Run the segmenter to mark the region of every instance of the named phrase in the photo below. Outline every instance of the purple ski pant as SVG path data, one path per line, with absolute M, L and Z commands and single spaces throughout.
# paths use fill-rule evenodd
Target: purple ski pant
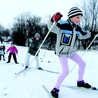
M 78 76 L 78 80 L 76 81 L 80 81 L 83 80 L 83 77 L 85 69 L 86 64 L 82 59 L 76 52 L 73 56 L 69 57 L 63 56 L 59 57 L 60 62 L 62 67 L 62 71 L 58 78 L 56 83 L 55 88 L 59 89 L 61 84 L 65 78 L 66 78 L 69 73 L 68 59 L 70 59 L 77 63 L 79 65 Z

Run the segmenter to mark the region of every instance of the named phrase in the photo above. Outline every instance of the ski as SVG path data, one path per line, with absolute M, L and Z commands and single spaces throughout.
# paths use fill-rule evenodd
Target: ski
M 24 69 L 22 70 L 17 73 L 14 74 L 16 75 L 20 75 L 18 74 L 26 73 L 28 70 L 33 69 L 41 71 L 45 71 L 51 73 L 59 74 L 59 72 L 56 72 L 45 69 L 37 69 L 32 67 L 28 67 L 30 68 Z
M 52 73 L 59 74 L 59 72 L 57 72 L 45 69 L 43 69 L 39 71 L 44 71 Z
M 54 98 L 46 87 L 46 86 L 43 85 L 44 90 L 46 91 L 50 98 Z
M 82 88 L 87 90 L 91 90 L 98 91 L 98 88 L 97 88 L 93 86 L 90 87 L 92 88 L 86 88 L 82 87 L 72 86 L 62 85 L 62 86 L 73 89 L 81 89 Z
M 17 75 L 18 75 L 24 72 L 26 70 L 24 69 L 19 72 L 14 74 Z
M 30 68 L 24 69 L 22 70 L 17 73 L 15 73 L 15 75 L 19 75 L 26 72 L 31 69 L 32 69 L 32 67 L 28 67 Z
M 98 92 L 98 88 L 92 86 L 91 89 L 93 90 L 97 90 Z

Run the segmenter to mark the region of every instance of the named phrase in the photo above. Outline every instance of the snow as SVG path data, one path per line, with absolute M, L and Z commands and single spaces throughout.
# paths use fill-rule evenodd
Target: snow
M 45 85 L 48 90 L 51 91 L 54 86 L 59 74 L 53 73 L 51 73 L 44 71 L 37 70 L 33 68 L 28 71 L 24 74 L 19 74 L 21 75 L 17 76 L 14 74 L 20 71 L 25 68 L 21 65 L 24 63 L 27 52 L 28 47 L 16 46 L 17 47 L 19 52 L 17 56 L 17 57 L 19 64 L 15 64 L 12 58 L 11 62 L 8 65 L 7 63 L 8 53 L 5 55 L 6 59 L 6 61 L 1 60 L 0 63 L 0 98 L 50 98 L 45 90 L 44 91 L 43 85 Z M 89 90 L 82 88 L 78 89 L 74 89 L 68 88 L 64 85 L 72 86 L 76 86 L 78 73 L 78 67 L 73 61 L 69 60 L 69 66 L 70 72 L 66 79 L 63 82 L 60 89 L 60 98 L 73 98 L 71 97 L 78 98 L 98 98 L 98 91 Z M 98 81 L 97 77 L 98 71 L 98 51 L 96 50 L 91 50 L 87 51 L 78 51 L 79 55 L 86 61 L 87 65 L 85 73 L 84 78 L 85 81 L 88 82 L 94 86 L 98 87 Z M 60 63 L 57 56 L 55 54 L 54 56 L 54 51 L 44 50 L 46 49 L 42 49 L 41 48 L 39 57 L 40 59 L 40 67 L 53 71 L 61 73 L 61 68 Z M 36 67 L 36 63 L 34 59 L 30 67 Z M 6 44 L 5 42 L 6 50 L 10 45 L 11 44 Z M 31 62 L 32 60 L 35 57 L 31 57 Z M 84 56 L 83 54 L 84 52 Z

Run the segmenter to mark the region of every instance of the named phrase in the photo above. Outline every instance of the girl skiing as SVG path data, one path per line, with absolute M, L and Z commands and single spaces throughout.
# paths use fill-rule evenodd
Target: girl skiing
M 17 64 L 19 64 L 17 61 L 16 54 L 18 54 L 18 50 L 12 42 L 11 45 L 7 50 L 8 53 L 9 51 L 8 62 L 6 63 L 10 63 L 11 57 L 13 55 L 14 62 Z
M 77 86 L 80 87 L 90 88 L 91 86 L 90 84 L 86 83 L 83 79 L 84 74 L 85 70 L 86 63 L 83 60 L 76 52 L 76 50 L 74 46 L 75 46 L 75 43 L 77 39 L 85 39 L 90 37 L 91 36 L 90 32 L 86 33 L 88 32 L 83 32 L 80 26 L 79 25 L 80 20 L 83 15 L 82 11 L 77 7 L 72 7 L 68 13 L 68 19 L 65 21 L 59 21 L 63 15 L 59 12 L 58 12 L 52 16 L 53 17 L 49 20 L 48 25 L 48 29 L 52 26 L 53 22 L 57 22 L 57 23 L 53 28 L 51 31 L 52 32 L 56 34 L 57 34 L 56 51 L 55 49 L 56 56 L 57 54 L 60 61 L 62 67 L 62 71 L 58 78 L 56 83 L 54 87 L 51 92 L 51 94 L 54 98 L 58 98 L 58 94 L 60 89 L 61 84 L 63 81 L 67 76 L 69 74 L 68 59 L 70 59 L 77 63 L 79 67 L 78 73 Z

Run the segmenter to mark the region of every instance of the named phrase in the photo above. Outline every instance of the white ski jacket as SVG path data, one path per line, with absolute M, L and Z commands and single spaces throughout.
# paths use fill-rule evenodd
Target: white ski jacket
M 76 48 L 75 47 L 74 48 L 77 37 L 79 39 L 86 39 L 90 37 L 91 35 L 91 33 L 89 32 L 84 32 L 79 25 L 77 25 L 73 24 L 69 19 L 65 21 L 60 21 L 56 24 L 54 26 L 51 31 L 52 32 L 56 34 L 57 34 L 56 49 L 55 51 L 56 55 L 61 56 L 71 56 L 76 52 Z M 52 25 L 53 23 L 50 18 L 47 25 L 48 26 L 48 30 Z

